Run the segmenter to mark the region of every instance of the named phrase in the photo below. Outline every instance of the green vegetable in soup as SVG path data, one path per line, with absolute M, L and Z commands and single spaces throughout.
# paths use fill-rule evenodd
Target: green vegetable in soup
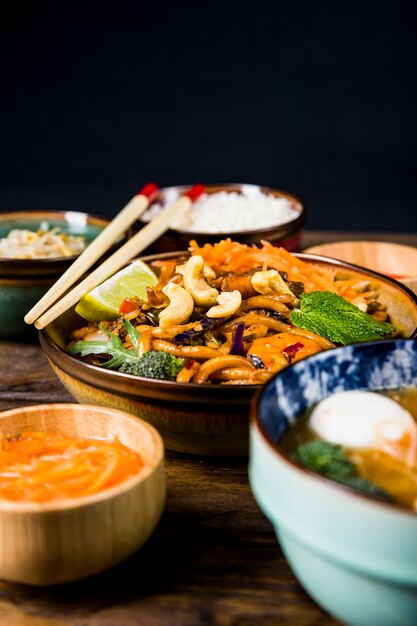
M 343 298 L 329 291 L 317 291 L 301 295 L 301 308 L 293 310 L 290 315 L 291 323 L 300 328 L 311 331 L 335 343 L 344 345 L 352 343 L 378 340 L 391 335 L 396 331 L 395 327 L 388 323 L 381 323 Z
M 386 492 L 371 481 L 360 477 L 355 466 L 346 456 L 341 446 L 318 439 L 300 445 L 293 457 L 295 461 L 307 469 L 322 476 L 359 491 L 365 495 L 372 496 L 381 500 L 392 501 L 392 497 Z

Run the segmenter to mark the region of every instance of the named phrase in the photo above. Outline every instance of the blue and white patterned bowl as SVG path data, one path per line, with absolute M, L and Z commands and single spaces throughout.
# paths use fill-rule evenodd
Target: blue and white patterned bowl
M 411 511 L 365 497 L 300 468 L 279 450 L 278 444 L 283 433 L 306 409 L 332 393 L 343 390 L 378 390 L 417 386 L 417 339 L 358 344 L 321 353 L 296 363 L 276 375 L 254 398 L 250 431 L 250 458 L 249 473 L 252 490 L 259 505 L 274 526 L 279 542 L 295 574 L 310 595 L 325 609 L 339 619 L 354 626 L 415 626 L 417 622 L 417 515 Z

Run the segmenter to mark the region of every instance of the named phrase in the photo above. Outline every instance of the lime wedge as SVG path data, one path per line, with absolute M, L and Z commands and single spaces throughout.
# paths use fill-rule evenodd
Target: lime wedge
M 158 279 L 150 267 L 140 260 L 133 262 L 109 278 L 83 297 L 76 307 L 75 311 L 81 316 L 87 320 L 93 322 L 98 322 L 104 320 L 113 320 L 120 315 L 119 308 L 125 298 L 137 297 L 146 300 L 146 287 L 151 287 L 157 284 Z

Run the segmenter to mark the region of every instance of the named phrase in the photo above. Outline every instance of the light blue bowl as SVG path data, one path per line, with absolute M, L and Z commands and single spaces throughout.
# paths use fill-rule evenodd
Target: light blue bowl
M 402 508 L 367 498 L 299 467 L 285 456 L 277 446 L 284 431 L 306 409 L 334 392 L 348 389 L 371 390 L 392 389 L 417 385 L 417 340 L 410 339 L 361 344 L 330 350 L 298 362 L 279 373 L 258 393 L 253 402 L 250 432 L 250 458 L 249 473 L 252 490 L 260 507 L 273 524 L 280 544 L 295 574 L 310 595 L 327 611 L 346 623 L 355 626 L 417 626 L 417 514 Z

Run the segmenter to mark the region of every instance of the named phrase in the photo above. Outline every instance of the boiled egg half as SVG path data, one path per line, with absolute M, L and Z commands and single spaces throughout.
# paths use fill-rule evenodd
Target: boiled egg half
M 310 417 L 309 424 L 311 428 L 321 439 L 353 449 L 371 449 L 381 437 L 393 441 L 402 439 L 406 434 L 415 431 L 416 425 L 411 414 L 390 398 L 374 392 L 352 390 L 338 392 L 322 400 L 314 409 Z

